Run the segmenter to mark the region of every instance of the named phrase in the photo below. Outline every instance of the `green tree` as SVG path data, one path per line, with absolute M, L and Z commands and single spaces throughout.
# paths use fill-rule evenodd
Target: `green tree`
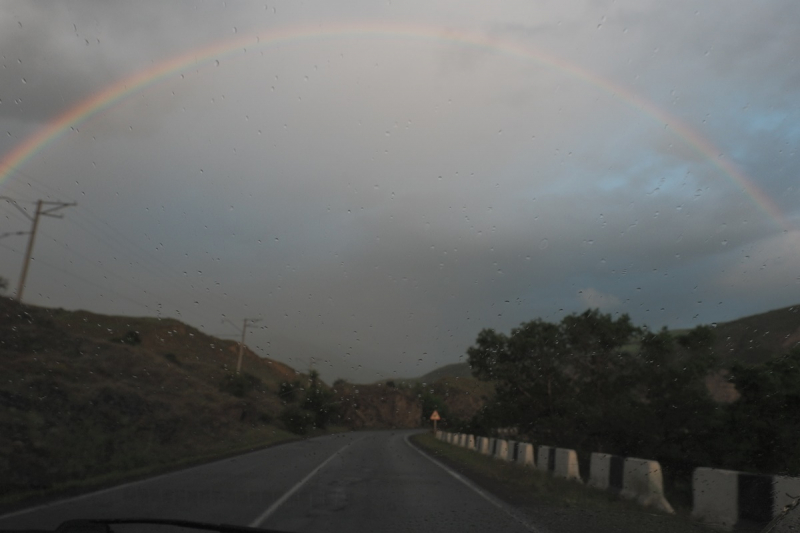
M 325 428 L 330 420 L 338 411 L 338 406 L 335 402 L 333 393 L 327 388 L 323 386 L 319 377 L 319 373 L 315 370 L 311 370 L 309 374 L 309 385 L 306 391 L 306 395 L 302 407 L 311 413 L 314 418 L 314 425 L 319 428 Z
M 430 417 L 434 410 L 438 411 L 441 418 L 446 421 L 451 423 L 449 410 L 443 398 L 435 393 L 431 390 L 423 390 L 420 388 L 418 395 L 422 411 L 422 418 L 427 421 Z
M 641 339 L 641 365 L 638 372 L 637 405 L 639 430 L 634 439 L 629 438 L 625 447 L 658 459 L 665 463 L 692 465 L 712 465 L 717 454 L 715 443 L 719 442 L 718 434 L 722 429 L 722 419 L 705 383 L 705 379 L 715 364 L 711 352 L 713 337 L 708 329 L 697 328 L 687 334 L 676 338 L 666 328 L 656 333 L 646 330 Z
M 620 349 L 639 330 L 632 326 L 627 315 L 615 318 L 594 309 L 578 315 L 569 315 L 558 324 L 537 320 L 521 324 L 507 336 L 488 329 L 479 332 L 475 345 L 466 350 L 473 373 L 479 379 L 494 381 L 496 395 L 482 416 L 493 418 L 494 427 L 515 425 L 525 432 L 535 432 L 542 440 L 574 445 L 590 436 L 595 428 L 604 429 L 606 419 L 618 402 L 614 401 L 624 388 L 620 386 L 620 376 L 626 375 L 628 385 L 633 377 L 621 371 L 629 368 L 632 355 Z
M 729 434 L 735 437 L 735 446 L 729 452 L 729 461 L 737 468 L 795 476 L 800 475 L 800 453 L 798 445 L 800 438 L 800 361 L 800 348 L 796 348 L 786 355 L 771 359 L 760 365 L 735 364 L 731 369 L 731 379 L 742 396 L 730 406 Z
M 245 397 L 255 388 L 262 386 L 261 380 L 257 377 L 251 374 L 245 372 L 241 374 L 228 373 L 223 376 L 219 386 L 220 391 L 239 397 Z
M 495 382 L 495 403 L 506 406 L 505 415 L 497 420 L 498 424 L 518 423 L 525 425 L 544 416 L 553 416 L 557 410 L 559 394 L 563 388 L 563 340 L 558 326 L 540 320 L 536 320 L 521 325 L 508 336 L 490 329 L 484 329 L 478 334 L 475 345 L 467 350 L 469 364 L 475 377 L 482 380 Z M 501 411 L 493 411 L 499 417 Z
M 627 313 L 615 318 L 608 314 L 603 314 L 595 309 L 564 317 L 560 326 L 564 339 L 572 402 L 569 425 L 574 434 L 569 438 L 570 445 L 588 447 L 601 450 L 608 447 L 615 427 L 630 417 L 630 407 L 633 403 L 631 392 L 636 383 L 636 352 L 625 348 L 626 344 L 641 332 L 633 326 Z
M 698 328 L 676 339 L 665 329 L 657 332 L 635 327 L 627 315 L 613 316 L 593 309 L 583 313 L 566 316 L 558 325 L 537 320 L 522 324 L 506 336 L 491 330 L 481 330 L 474 345 L 468 349 L 469 361 L 477 378 L 494 381 L 496 394 L 473 424 L 486 427 L 515 426 L 538 441 L 586 450 L 677 460 L 682 457 L 710 457 L 716 448 L 704 444 L 712 432 L 721 430 L 721 419 L 703 381 L 713 366 L 713 335 L 709 328 Z
M 136 345 L 140 345 L 142 341 L 141 337 L 138 331 L 131 330 L 126 333 L 123 337 L 119 338 L 112 339 L 112 341 L 122 344 L 126 344 L 134 346 Z
M 297 380 L 292 382 L 282 382 L 279 386 L 278 395 L 281 400 L 286 403 L 291 403 L 297 400 L 297 390 L 300 389 L 300 384 Z
M 280 414 L 279 419 L 284 425 L 286 429 L 296 434 L 302 435 L 307 433 L 308 429 L 314 422 L 314 415 L 306 410 L 302 409 L 296 405 L 289 405 Z

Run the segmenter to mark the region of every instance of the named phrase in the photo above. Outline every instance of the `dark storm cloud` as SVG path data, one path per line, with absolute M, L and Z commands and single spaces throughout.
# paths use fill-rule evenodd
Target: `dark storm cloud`
M 7 3 L 2 6 L 0 17 L 0 48 L 3 52 L 3 75 L 0 79 L 0 96 L 3 100 L 0 113 L 18 120 L 33 121 L 46 120 L 130 70 L 133 57 L 126 57 L 130 50 L 141 48 L 132 45 L 137 41 L 130 32 L 140 15 L 132 17 L 115 17 L 104 11 L 104 5 L 67 4 Z M 111 52 L 109 43 L 123 44 L 118 48 Z M 116 38 L 127 40 L 126 44 Z
M 327 380 L 411 376 L 460 359 L 482 326 L 507 329 L 538 316 L 551 321 L 593 305 L 656 328 L 722 320 L 788 304 L 797 281 L 796 234 L 788 232 L 714 162 L 715 155 L 599 85 L 532 60 L 448 42 L 346 36 L 286 42 L 203 66 L 139 92 L 49 146 L 4 184 L 1 192 L 29 201 L 42 197 L 79 201 L 62 222 L 43 224 L 29 294 L 32 302 L 104 312 L 177 316 L 212 333 L 234 332 L 221 318 L 263 317 L 250 339 L 260 352 L 303 369 L 313 357 Z M 0 150 L 7 152 L 43 121 L 115 81 L 173 56 L 254 30 L 380 20 L 455 29 L 487 32 L 488 38 L 544 52 L 631 90 L 701 134 L 792 218 L 797 213 L 796 108 L 798 67 L 793 61 L 791 10 L 742 4 L 694 14 L 694 3 L 631 3 L 616 6 L 557 2 L 492 5 L 463 3 L 457 13 L 426 2 L 387 6 L 372 4 L 198 4 L 191 9 L 171 4 L 4 4 L 0 16 L 0 42 L 6 69 L 0 77 Z M 0 273 L 14 280 L 22 243 L 5 239 L 15 251 L 0 255 Z M 25 228 L 25 220 L 2 208 L 4 228 Z
M 222 4 L 196 4 L 192 8 L 143 0 L 134 4 L 97 2 L 56 3 L 18 2 L 3 3 L 0 7 L 0 49 L 2 53 L 2 75 L 0 79 L 0 115 L 23 121 L 45 121 L 108 85 L 171 56 L 235 36 L 239 29 L 244 32 L 268 19 L 273 13 L 262 9 L 257 17 L 247 16 Z M 222 27 L 218 21 L 224 18 L 231 22 Z

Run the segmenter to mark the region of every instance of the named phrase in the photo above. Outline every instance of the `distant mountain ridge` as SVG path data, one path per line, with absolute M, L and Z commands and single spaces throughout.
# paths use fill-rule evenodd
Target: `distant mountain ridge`
M 737 361 L 748 364 L 757 364 L 777 355 L 785 354 L 795 347 L 800 346 L 800 305 L 795 305 L 745 317 L 713 326 L 716 338 L 714 351 L 722 362 L 733 362 Z
M 392 381 L 399 384 L 402 383 L 410 384 L 423 383 L 434 383 L 443 378 L 472 378 L 471 370 L 468 363 L 459 363 L 449 364 L 435 369 L 421 376 L 412 378 L 394 378 L 381 380 L 380 382 L 385 382 Z
M 194 457 L 218 455 L 292 437 L 285 429 L 279 414 L 288 405 L 278 391 L 283 384 L 296 381 L 301 388 L 309 376 L 281 363 L 245 350 L 242 376 L 236 376 L 237 342 L 218 339 L 171 318 L 105 316 L 85 311 L 69 311 L 25 305 L 8 298 L 0 298 L 0 453 L 0 463 L 8 466 L 0 480 L 0 496 L 27 490 L 46 490 L 60 484 L 143 468 L 163 466 Z M 335 392 L 343 405 L 341 422 L 350 427 L 413 427 L 421 422 L 421 396 L 428 393 L 442 398 L 453 419 L 468 420 L 493 393 L 493 384 L 473 378 L 467 362 L 446 365 L 416 378 L 387 380 L 370 386 L 347 385 Z M 792 306 L 713 325 L 716 336 L 715 349 L 723 369 L 735 361 L 756 364 L 800 346 L 800 306 Z M 733 401 L 738 394 L 723 370 L 707 379 L 708 388 L 719 402 Z
M 241 375 L 235 374 L 239 349 L 238 342 L 216 338 L 173 318 L 113 316 L 22 304 L 10 298 L 0 297 L 0 442 L 0 513 L 5 502 L 47 491 L 104 483 L 146 470 L 152 473 L 192 461 L 204 460 L 292 438 L 293 420 L 311 413 L 302 404 L 311 381 L 309 375 L 245 349 Z M 339 429 L 419 427 L 423 422 L 419 386 L 352 385 L 343 383 L 329 389 L 337 412 L 330 420 Z M 470 378 L 436 385 L 436 394 L 446 399 L 453 415 L 467 419 L 482 406 L 485 384 Z
M 772 357 L 788 353 L 792 348 L 800 346 L 800 304 L 744 317 L 726 322 L 708 325 L 713 328 L 715 336 L 714 351 L 723 367 L 738 362 L 749 364 L 759 364 Z M 434 383 L 443 378 L 472 378 L 471 369 L 467 362 L 444 365 L 417 378 L 395 379 L 396 382 L 417 383 Z M 675 335 L 686 333 L 688 329 L 674 330 Z
M 239 352 L 237 342 L 217 339 L 177 320 L 164 318 L 108 316 L 84 311 L 70 311 L 26 305 L 7 298 L 0 298 L 0 428 L 0 464 L 6 465 L 0 480 L 0 495 L 37 491 L 145 468 L 157 468 L 199 457 L 216 456 L 291 437 L 276 420 L 284 405 L 277 392 L 282 382 L 308 378 L 283 363 L 263 358 L 245 349 L 242 376 L 234 375 Z

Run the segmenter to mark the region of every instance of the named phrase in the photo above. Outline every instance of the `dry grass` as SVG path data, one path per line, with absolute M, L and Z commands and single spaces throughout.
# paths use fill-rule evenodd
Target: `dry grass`
M 55 483 L 46 488 L 8 493 L 0 497 L 0 510 L 11 510 L 23 503 L 27 504 L 39 500 L 45 501 L 50 497 L 81 493 L 159 474 L 251 451 L 287 441 L 296 440 L 297 436 L 280 429 L 273 428 L 266 431 L 253 431 L 243 435 L 237 446 L 231 447 L 230 443 L 224 442 L 215 447 L 208 448 L 205 452 L 197 455 L 188 455 L 169 461 L 163 461 L 136 468 L 108 471 L 96 476 L 74 479 Z
M 662 533 L 709 532 L 706 528 L 690 520 L 689 509 L 676 509 L 677 515 L 669 515 L 644 508 L 611 492 L 593 489 L 576 482 L 555 478 L 541 471 L 494 459 L 470 450 L 436 440 L 430 433 L 412 436 L 412 441 L 432 455 L 512 504 L 528 510 L 552 531 L 586 531 L 586 520 L 591 520 L 593 525 L 590 531 L 650 531 Z
M 72 312 L 21 305 L 0 297 L 0 449 L 0 497 L 5 504 L 32 495 L 108 482 L 248 449 L 287 439 L 291 436 L 273 424 L 283 406 L 276 393 L 280 382 L 304 377 L 285 365 L 247 353 L 243 369 L 251 375 L 242 394 L 234 394 L 224 388 L 237 357 L 236 344 L 212 338 L 175 320 L 102 316 L 82 311 Z M 116 341 L 135 330 L 142 343 L 132 346 Z

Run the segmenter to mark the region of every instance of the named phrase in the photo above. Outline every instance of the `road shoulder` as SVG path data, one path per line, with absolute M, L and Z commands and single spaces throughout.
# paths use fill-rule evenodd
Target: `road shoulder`
M 539 471 L 490 458 L 469 450 L 436 440 L 430 433 L 421 433 L 413 436 L 409 439 L 412 444 L 485 490 L 530 516 L 534 522 L 551 531 L 575 532 L 596 531 L 602 533 L 608 532 L 701 533 L 707 533 L 712 530 L 691 521 L 686 510 L 679 510 L 678 515 L 668 515 L 643 508 L 612 493 L 589 488 L 571 481 L 557 479 Z

